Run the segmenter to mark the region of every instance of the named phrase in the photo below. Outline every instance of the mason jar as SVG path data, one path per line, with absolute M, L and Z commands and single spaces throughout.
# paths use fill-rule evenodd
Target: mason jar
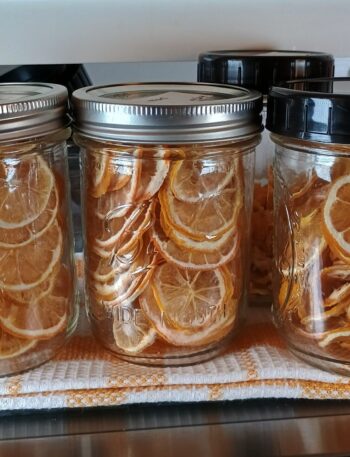
M 0 87 L 0 375 L 8 375 L 34 367 L 50 359 L 64 344 L 73 331 L 77 320 L 72 232 L 70 213 L 70 200 L 66 148 L 66 140 L 70 135 L 69 122 L 66 114 L 67 102 L 67 92 L 65 88 L 56 84 L 24 83 L 2 83 Z
M 232 84 L 242 86 L 260 91 L 264 96 L 263 123 L 266 123 L 266 107 L 267 95 L 270 87 L 282 81 L 304 78 L 323 77 L 329 77 L 333 76 L 334 61 L 332 55 L 320 52 L 273 50 L 225 50 L 202 53 L 198 59 L 198 81 L 214 83 Z M 262 134 L 262 140 L 256 151 L 256 159 L 252 216 L 250 282 L 249 286 L 250 294 L 250 302 L 255 305 L 262 304 L 271 304 L 272 300 L 273 241 L 273 156 L 274 146 L 270 139 L 269 133 L 265 130 Z
M 247 241 L 249 235 L 255 148 L 260 138 L 262 101 L 259 93 L 236 87 L 178 83 L 143 83 L 137 84 L 102 86 L 78 90 L 73 95 L 75 118 L 75 140 L 81 147 L 83 178 L 82 194 L 87 308 L 93 332 L 105 347 L 123 359 L 138 363 L 153 365 L 189 364 L 210 358 L 223 349 L 237 328 L 246 300 L 246 276 L 249 259 Z
M 347 78 L 323 79 L 289 83 L 282 87 L 273 87 L 269 97 L 267 127 L 272 133 L 272 139 L 276 146 L 275 175 L 275 255 L 274 314 L 276 323 L 291 350 L 297 355 L 313 365 L 345 374 L 350 374 L 350 154 L 350 82 Z

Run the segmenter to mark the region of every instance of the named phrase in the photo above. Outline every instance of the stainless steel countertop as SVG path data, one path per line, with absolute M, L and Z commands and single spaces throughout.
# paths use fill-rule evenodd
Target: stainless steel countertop
M 350 402 L 342 401 L 251 400 L 209 404 L 156 405 L 42 412 L 2 413 L 0 419 L 0 457 L 15 457 L 23 456 L 48 457 L 88 457 L 97 455 L 101 457 L 117 456 L 138 457 L 165 457 L 252 456 L 350 456 Z

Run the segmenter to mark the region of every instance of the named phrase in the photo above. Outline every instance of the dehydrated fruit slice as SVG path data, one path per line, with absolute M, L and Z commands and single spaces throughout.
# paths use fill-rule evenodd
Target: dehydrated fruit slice
M 332 250 L 337 254 L 348 261 L 350 260 L 350 175 L 346 175 L 333 182 L 324 206 L 323 215 L 324 219 L 323 224 L 325 236 Z
M 135 198 L 136 201 L 146 201 L 153 197 L 158 191 L 162 185 L 169 171 L 170 161 L 166 159 L 167 155 L 167 149 L 160 148 L 152 157 L 145 157 L 142 159 L 143 154 L 142 148 L 136 151 L 136 157 L 142 160 L 142 163 L 140 177 L 137 192 Z
M 17 248 L 26 245 L 42 235 L 46 232 L 56 218 L 57 214 L 59 199 L 56 186 L 54 186 L 49 197 L 47 206 L 37 218 L 25 226 L 7 229 L 0 227 L 0 247 L 5 248 Z
M 60 259 L 61 258 L 63 241 L 62 238 L 62 231 L 55 221 L 48 230 L 44 234 L 25 246 L 15 249 L 8 249 L 0 248 L 0 287 L 6 290 L 21 291 L 29 289 L 36 286 L 47 279 Z
M 239 214 L 243 203 L 242 198 L 240 181 L 237 175 L 231 186 L 224 189 L 219 195 L 194 203 L 183 202 L 175 198 L 170 189 L 169 185 L 164 185 L 158 194 L 162 210 L 166 218 L 177 230 L 198 241 L 214 239 L 236 226 Z
M 156 332 L 144 315 L 142 310 L 130 304 L 124 304 L 121 306 L 117 306 L 113 311 L 113 334 L 116 346 L 123 351 L 130 354 L 136 354 L 143 351 L 147 347 L 153 344 L 156 338 Z
M 27 159 L 3 159 L 0 164 L 0 228 L 5 229 L 12 229 L 26 226 L 35 220 L 44 210 L 47 206 L 54 183 L 54 176 L 44 159 L 37 155 L 34 155 Z
M 165 313 L 161 310 L 153 293 L 152 288 L 148 287 L 139 298 L 141 307 L 152 324 L 159 336 L 169 343 L 175 346 L 200 347 L 204 347 L 210 344 L 221 340 L 230 333 L 234 325 L 237 313 L 238 300 L 233 298 L 223 305 L 217 313 L 215 318 L 210 325 L 208 325 L 194 331 L 173 327 L 166 317 Z
M 57 274 L 52 278 L 53 286 L 49 292 L 43 293 L 35 299 L 25 304 L 10 300 L 6 301 L 0 300 L 0 324 L 9 334 L 19 337 L 29 339 L 49 339 L 65 329 L 68 317 L 69 306 L 72 292 L 72 279 L 66 267 L 63 264 Z
M 239 238 L 238 233 L 232 235 L 222 247 L 216 251 L 210 252 L 203 252 L 192 250 L 192 251 L 177 245 L 175 242 L 166 236 L 159 222 L 159 211 L 156 210 L 156 217 L 155 222 L 152 228 L 151 236 L 154 244 L 157 250 L 162 256 L 166 260 L 173 263 L 181 268 L 200 270 L 211 270 L 223 265 L 231 260 L 236 254 L 239 244 Z
M 35 340 L 28 340 L 20 338 L 10 335 L 0 328 L 0 360 L 8 359 L 10 358 L 14 358 L 23 354 L 34 348 L 37 343 Z
M 198 327 L 204 326 L 212 322 L 219 308 L 232 296 L 233 290 L 230 276 L 226 269 L 216 269 L 208 271 L 197 271 L 181 269 L 170 263 L 164 263 L 156 268 L 151 284 L 153 289 L 153 293 L 161 310 L 162 310 L 174 327 L 194 330 Z
M 219 194 L 229 183 L 237 169 L 236 164 L 236 159 L 219 159 L 215 157 L 195 160 L 182 160 L 174 163 L 171 168 L 169 178 L 171 191 L 176 198 L 184 202 L 196 203 Z

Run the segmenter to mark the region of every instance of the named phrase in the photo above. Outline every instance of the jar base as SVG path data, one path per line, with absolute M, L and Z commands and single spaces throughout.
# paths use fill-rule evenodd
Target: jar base
M 316 368 L 318 368 L 333 374 L 337 374 L 349 377 L 350 375 L 350 362 L 339 361 L 318 355 L 316 356 L 309 353 L 301 350 L 290 344 L 287 345 L 292 354 L 303 361 Z
M 52 359 L 65 345 L 69 339 L 66 333 L 49 342 L 47 340 L 38 344 L 46 345 L 40 350 L 34 349 L 33 352 L 29 351 L 26 353 L 13 359 L 5 359 L 1 360 L 0 373 L 0 377 L 3 377 L 17 375 L 30 370 L 37 368 Z
M 142 354 L 135 355 L 118 352 L 106 345 L 99 339 L 100 344 L 114 356 L 119 359 L 137 365 L 153 367 L 175 367 L 188 366 L 202 363 L 211 360 L 225 352 L 231 341 L 234 335 L 230 335 L 212 347 L 203 349 L 200 351 L 193 351 L 193 353 L 187 352 L 183 354 L 166 356 L 163 352 L 158 358 L 155 354 L 150 355 Z

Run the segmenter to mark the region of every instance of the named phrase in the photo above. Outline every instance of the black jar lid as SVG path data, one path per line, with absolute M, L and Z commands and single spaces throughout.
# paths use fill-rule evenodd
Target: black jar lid
M 212 51 L 200 54 L 198 61 L 198 72 L 197 77 L 199 82 L 207 82 L 237 85 L 258 90 L 264 94 L 268 93 L 270 86 L 275 85 L 283 81 L 298 79 L 322 77 L 332 77 L 334 70 L 334 60 L 332 55 L 326 53 L 303 51 L 264 50 L 260 51 L 257 50 L 247 51 L 223 50 L 221 51 Z
M 274 86 L 270 91 L 268 99 L 266 128 L 271 132 L 289 137 L 325 143 L 350 144 L 350 78 L 344 77 L 342 78 L 323 78 L 289 81 L 280 86 Z

